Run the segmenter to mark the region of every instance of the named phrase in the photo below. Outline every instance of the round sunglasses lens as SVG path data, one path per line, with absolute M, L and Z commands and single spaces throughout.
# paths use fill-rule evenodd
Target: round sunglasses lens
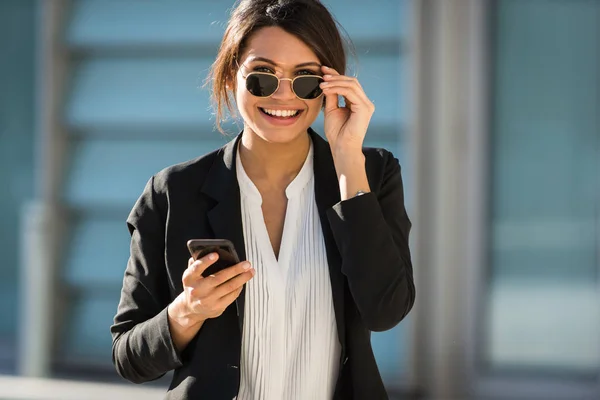
M 300 76 L 294 80 L 293 89 L 297 96 L 303 99 L 314 99 L 318 97 L 322 94 L 322 90 L 319 85 L 322 81 L 321 77 L 309 76 L 304 77 Z
M 246 78 L 246 88 L 252 95 L 260 97 L 266 97 L 271 95 L 277 90 L 278 82 L 277 78 L 275 76 L 266 74 L 250 73 Z

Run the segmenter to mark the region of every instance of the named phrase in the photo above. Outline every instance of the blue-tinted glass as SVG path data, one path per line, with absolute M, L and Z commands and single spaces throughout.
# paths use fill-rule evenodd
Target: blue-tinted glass
M 20 241 L 20 225 L 25 202 L 31 200 L 33 193 L 34 84 L 34 36 L 35 2 L 27 1 L 10 0 L 0 2 L 0 117 L 0 179 L 3 189 L 0 200 L 0 370 L 13 369 L 17 336 L 19 306 L 18 301 L 18 276 Z
M 600 2 L 584 0 L 558 1 L 523 0 L 500 0 L 496 15 L 495 90 L 492 146 L 491 280 L 487 317 L 486 360 L 492 367 L 513 367 L 594 372 L 600 364 L 600 297 L 598 275 L 599 212 L 600 106 Z

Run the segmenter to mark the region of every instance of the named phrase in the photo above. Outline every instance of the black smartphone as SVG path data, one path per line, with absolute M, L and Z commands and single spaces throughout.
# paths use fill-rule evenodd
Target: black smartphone
M 192 239 L 187 242 L 188 249 L 192 257 L 196 260 L 214 252 L 219 255 L 219 259 L 205 270 L 202 274 L 205 277 L 216 273 L 224 269 L 234 265 L 240 262 L 238 255 L 232 242 L 226 239 Z

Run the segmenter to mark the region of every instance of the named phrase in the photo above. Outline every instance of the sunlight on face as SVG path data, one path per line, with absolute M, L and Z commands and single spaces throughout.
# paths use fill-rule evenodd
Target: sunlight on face
M 281 78 L 293 78 L 300 75 L 321 75 L 320 68 L 320 62 L 316 55 L 302 40 L 278 27 L 267 27 L 258 30 L 250 37 L 245 50 L 239 61 L 240 68 L 236 76 L 236 101 L 238 110 L 244 121 L 245 129 L 268 142 L 275 143 L 285 143 L 292 142 L 304 134 L 317 117 L 322 105 L 323 96 L 310 100 L 298 99 L 292 90 L 290 81 L 281 81 L 278 89 L 272 96 L 263 98 L 252 95 L 246 88 L 245 76 L 251 72 L 263 72 L 272 73 Z M 279 110 L 280 116 L 271 116 L 266 114 L 278 114 Z

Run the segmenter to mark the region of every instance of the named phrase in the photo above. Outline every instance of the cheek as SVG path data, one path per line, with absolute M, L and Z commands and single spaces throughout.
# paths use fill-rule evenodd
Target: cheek
M 238 108 L 243 109 L 247 108 L 252 105 L 253 101 L 253 96 L 250 95 L 244 87 L 239 87 L 237 88 L 236 89 L 235 96 L 235 100 L 238 107 Z
M 234 95 L 234 99 L 238 107 L 244 107 L 244 104 L 248 102 L 248 96 L 249 94 L 246 89 L 243 83 L 244 82 L 240 83 L 239 82 L 236 78 L 236 81 L 233 88 L 232 93 Z
M 242 87 L 240 87 L 237 83 L 233 92 L 235 96 L 234 96 L 237 102 L 241 101 L 243 97 Z

